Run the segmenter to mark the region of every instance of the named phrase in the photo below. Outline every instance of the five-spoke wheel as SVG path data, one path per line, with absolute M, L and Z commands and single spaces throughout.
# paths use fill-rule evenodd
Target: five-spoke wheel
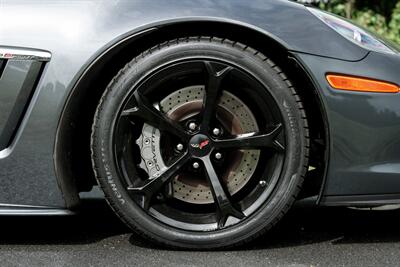
M 239 44 L 213 38 L 191 38 L 173 43 L 167 43 L 136 59 L 134 65 L 130 64 L 117 76 L 107 89 L 98 108 L 93 129 L 92 140 L 93 160 L 97 178 L 112 206 L 129 226 L 157 242 L 178 247 L 203 248 L 230 246 L 253 238 L 268 228 L 289 208 L 300 187 L 305 170 L 308 143 L 305 116 L 294 90 L 278 68 L 260 53 Z

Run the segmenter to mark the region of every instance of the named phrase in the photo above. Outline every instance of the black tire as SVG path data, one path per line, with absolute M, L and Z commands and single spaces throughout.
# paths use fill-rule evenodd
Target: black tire
M 104 93 L 98 106 L 93 123 L 91 140 L 92 162 L 96 178 L 105 195 L 108 202 L 117 215 L 130 227 L 137 233 L 149 240 L 160 245 L 176 248 L 191 249 L 203 249 L 226 248 L 243 244 L 261 235 L 278 222 L 291 206 L 300 190 L 308 166 L 309 138 L 306 116 L 300 99 L 295 89 L 280 68 L 258 51 L 239 43 L 224 39 L 209 37 L 193 37 L 169 41 L 152 48 L 143 53 L 134 59 L 122 69 L 110 83 Z M 129 191 L 117 163 L 114 147 L 114 130 L 123 106 L 135 86 L 156 69 L 170 62 L 183 59 L 202 57 L 210 58 L 232 64 L 249 73 L 263 85 L 268 95 L 275 101 L 282 120 L 283 128 L 285 132 L 285 151 L 282 157 L 284 161 L 277 181 L 272 187 L 267 199 L 262 203 L 258 209 L 234 225 L 227 227 L 210 231 L 191 231 L 165 224 L 152 216 L 141 207 Z

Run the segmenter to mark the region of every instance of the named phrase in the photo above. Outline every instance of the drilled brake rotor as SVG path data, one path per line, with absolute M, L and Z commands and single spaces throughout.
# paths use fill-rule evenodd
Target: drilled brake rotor
M 258 126 L 254 116 L 250 110 L 238 97 L 227 91 L 223 91 L 218 105 L 217 114 L 217 119 L 227 131 L 234 135 L 258 131 Z M 202 107 L 202 101 L 204 94 L 204 86 L 190 86 L 173 92 L 162 100 L 159 107 L 167 116 L 176 121 L 181 121 L 199 114 Z M 260 150 L 240 150 L 226 155 L 230 162 L 223 172 L 223 179 L 227 185 L 228 192 L 233 195 L 245 186 L 254 173 L 259 160 L 260 154 Z M 151 176 L 167 168 L 162 157 L 162 149 L 160 143 L 161 138 L 159 130 L 147 124 L 144 124 L 141 135 L 137 141 L 141 151 L 141 156 L 142 160 L 139 166 L 143 169 Z M 187 174 L 183 174 L 175 177 L 171 185 L 173 197 L 185 202 L 197 204 L 207 204 L 214 202 L 210 188 L 204 179 L 199 179 Z

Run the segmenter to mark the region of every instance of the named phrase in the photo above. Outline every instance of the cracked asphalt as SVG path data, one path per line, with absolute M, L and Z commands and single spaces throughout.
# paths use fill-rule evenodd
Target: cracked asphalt
M 176 251 L 155 247 L 131 232 L 116 218 L 102 199 L 85 199 L 80 215 L 65 217 L 0 217 L 0 266 L 400 266 L 400 210 L 384 211 L 364 211 L 341 208 L 331 208 L 295 207 L 272 232 L 244 247 L 230 251 L 210 251 L 198 252 Z

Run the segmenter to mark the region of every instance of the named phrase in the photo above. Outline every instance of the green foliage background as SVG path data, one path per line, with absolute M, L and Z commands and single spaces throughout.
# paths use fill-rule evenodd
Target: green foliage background
M 379 34 L 388 39 L 400 44 L 400 1 L 396 0 L 325 0 L 315 5 L 319 5 L 323 9 L 348 18 L 353 20 L 358 24 L 369 29 L 370 30 Z

